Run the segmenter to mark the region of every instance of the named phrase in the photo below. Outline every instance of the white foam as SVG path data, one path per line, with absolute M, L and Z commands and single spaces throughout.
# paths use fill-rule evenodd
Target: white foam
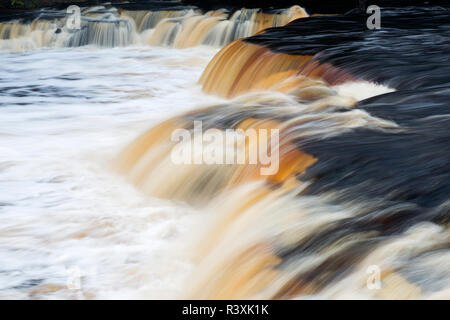
M 347 82 L 343 84 L 331 87 L 337 91 L 339 95 L 350 97 L 355 99 L 359 101 L 370 98 L 371 97 L 388 93 L 396 91 L 395 89 L 379 84 L 371 82 L 365 81 L 357 81 L 353 82 Z

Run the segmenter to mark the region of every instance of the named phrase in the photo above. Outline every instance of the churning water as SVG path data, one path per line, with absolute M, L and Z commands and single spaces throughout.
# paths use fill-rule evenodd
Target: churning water
M 448 298 L 449 294 L 449 134 L 449 15 L 445 8 L 384 10 L 384 29 L 373 33 L 359 27 L 360 16 L 354 13 L 310 18 L 300 6 L 268 13 L 245 9 L 230 12 L 179 8 L 175 10 L 135 11 L 100 7 L 82 9 L 81 29 L 68 31 L 64 12 L 38 12 L 36 16 L 0 23 L 0 298 L 264 298 Z M 202 121 L 205 130 L 279 129 L 279 171 L 264 177 L 256 164 L 178 165 L 170 161 L 173 130 L 195 131 L 193 121 Z M 371 290 L 367 271 L 377 270 L 379 288 Z
M 2 54 L 0 93 L 1 144 L 0 161 L 0 297 L 7 298 L 44 297 L 48 298 L 79 297 L 109 298 L 114 297 L 156 297 L 173 296 L 179 287 L 177 281 L 188 268 L 182 260 L 165 260 L 170 245 L 187 230 L 197 214 L 187 207 L 144 197 L 110 169 L 110 161 L 135 135 L 160 119 L 214 99 L 203 94 L 196 83 L 204 67 L 217 50 L 209 47 L 199 47 L 185 50 L 134 47 L 109 49 L 86 48 L 49 50 L 44 49 L 21 54 Z M 77 273 L 81 273 L 81 291 L 67 289 L 67 283 L 77 285 Z M 140 291 L 148 291 L 148 295 L 141 295 Z

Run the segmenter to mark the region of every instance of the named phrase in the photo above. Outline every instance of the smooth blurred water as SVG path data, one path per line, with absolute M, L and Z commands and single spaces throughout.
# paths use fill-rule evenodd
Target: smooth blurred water
M 106 49 L 85 47 L 74 49 L 44 49 L 25 53 L 1 54 L 0 79 L 0 298 L 153 298 L 176 297 L 181 282 L 191 266 L 183 258 L 168 254 L 172 246 L 200 214 L 184 206 L 145 197 L 109 167 L 111 160 L 127 143 L 154 123 L 168 116 L 219 99 L 202 94 L 197 81 L 204 67 L 217 50 L 207 47 L 180 50 L 151 47 L 137 47 Z M 79 277 L 81 288 L 76 284 Z

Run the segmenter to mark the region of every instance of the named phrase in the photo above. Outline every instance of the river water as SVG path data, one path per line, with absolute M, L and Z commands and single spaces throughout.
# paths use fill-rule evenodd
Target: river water
M 253 9 L 208 11 L 193 8 L 130 10 L 108 6 L 82 9 L 81 27 L 72 31 L 65 11 L 40 10 L 25 18 L 0 23 L 0 299 L 35 299 L 194 298 L 215 299 L 361 298 L 368 299 L 449 298 L 448 159 L 448 78 L 448 38 L 444 37 L 448 16 L 440 7 L 417 13 L 414 8 L 384 13 L 385 29 L 373 34 L 354 27 L 361 19 L 355 14 L 304 19 L 309 14 L 299 6 L 268 12 Z M 195 121 L 202 121 L 205 129 L 280 129 L 278 171 L 270 176 L 260 175 L 258 164 L 218 163 L 175 164 L 170 156 L 175 144 L 172 135 L 177 128 L 196 134 Z M 409 13 L 420 14 L 422 29 L 416 27 Z M 435 39 L 425 47 L 416 39 Z M 373 291 L 371 280 L 381 285 Z
M 181 259 L 164 260 L 171 244 L 185 232 L 197 214 L 186 207 L 145 197 L 110 168 L 111 159 L 135 136 L 159 120 L 201 104 L 218 99 L 201 93 L 197 80 L 206 64 L 217 50 L 208 46 L 181 50 L 156 47 L 136 47 L 105 49 L 82 47 L 83 48 L 45 49 L 16 54 L 1 53 L 0 112 L 1 126 L 0 181 L 0 298 L 46 297 L 50 298 L 163 297 L 176 295 L 179 283 L 190 265 Z

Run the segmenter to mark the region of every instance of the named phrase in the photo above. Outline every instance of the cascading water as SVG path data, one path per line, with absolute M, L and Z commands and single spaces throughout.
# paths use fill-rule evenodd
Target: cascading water
M 399 60 L 420 66 L 419 55 L 406 55 L 405 47 L 428 51 L 429 65 L 444 59 L 448 39 L 434 43 L 432 54 L 425 48 L 414 48 L 418 37 L 433 38 L 448 19 L 443 8 L 432 12 L 414 12 L 416 20 L 422 14 L 424 27 L 413 26 L 407 10 L 385 13 L 384 22 L 392 34 L 403 35 L 394 46 L 382 47 L 384 34 L 380 33 L 366 39 L 364 30 L 353 30 L 360 16 L 324 17 L 294 22 L 283 28 L 270 29 L 255 36 L 230 43 L 211 60 L 199 81 L 204 92 L 234 99 L 229 102 L 190 112 L 170 119 L 151 129 L 126 148 L 116 161 L 117 168 L 149 195 L 188 202 L 213 214 L 192 245 L 190 253 L 196 268 L 181 297 L 199 299 L 280 299 L 310 297 L 333 298 L 448 298 L 449 274 L 445 270 L 449 263 L 448 246 L 448 172 L 444 164 L 448 162 L 448 122 L 433 117 L 447 117 L 442 103 L 448 96 L 448 80 L 441 77 L 440 72 L 422 68 L 404 69 Z M 237 164 L 174 164 L 170 158 L 178 142 L 171 140 L 171 133 L 181 127 L 195 135 L 195 121 L 201 121 L 205 130 L 279 129 L 279 171 L 267 176 L 260 174 L 261 165 Z M 382 271 L 379 277 L 384 285 L 377 290 L 371 290 L 367 283 L 367 271 L 374 267 Z M 237 148 L 243 148 L 248 159 L 256 150 L 247 136 Z M 371 59 L 359 50 L 362 46 L 370 50 L 372 44 L 379 55 Z M 432 179 L 436 185 L 424 187 L 416 179 Z M 412 93 L 406 86 L 420 88 L 424 92 Z M 450 66 L 448 59 L 440 67 L 447 70 Z M 206 155 L 193 153 L 193 161 Z M 427 157 L 434 158 L 433 163 L 422 163 Z M 437 275 L 433 277 L 416 276 L 425 273 Z M 377 72 L 372 68 L 384 64 Z M 433 170 L 440 171 L 438 179 Z
M 449 123 L 448 118 L 450 21 L 446 7 L 386 9 L 383 13 L 384 30 L 371 32 L 361 26 L 361 17 L 352 11 L 344 15 L 310 16 L 299 6 L 269 12 L 253 9 L 203 11 L 193 6 L 140 10 L 103 6 L 83 9 L 80 29 L 70 30 L 65 12 L 40 10 L 31 18 L 1 22 L 0 108 L 2 147 L 0 158 L 0 259 L 8 262 L 0 267 L 0 298 L 80 298 L 296 299 L 301 298 L 448 299 L 450 285 L 449 262 Z M 196 149 L 197 123 L 220 138 L 202 141 L 206 149 Z M 225 153 L 214 154 L 217 162 L 207 163 L 209 146 L 236 151 L 230 162 Z M 277 160 L 277 171 L 265 175 L 266 164 L 248 161 L 262 156 Z M 367 270 L 378 268 L 381 287 L 373 291 L 369 286 Z M 174 149 L 191 150 L 186 164 L 173 161 Z M 181 142 L 172 138 L 178 130 L 195 139 Z M 263 144 L 264 131 L 278 134 Z M 220 140 L 231 129 L 236 140 Z
M 80 29 L 72 30 L 67 27 L 67 17 L 55 18 L 48 16 L 38 17 L 29 24 L 24 24 L 19 21 L 4 23 L 0 24 L 0 33 L 1 37 L 0 44 L 1 51 L 25 51 L 45 47 L 74 47 L 88 45 L 94 45 L 105 47 L 127 46 L 136 43 L 137 39 L 133 23 L 128 19 L 121 19 L 118 15 L 117 10 L 109 10 L 109 12 L 101 13 L 97 13 L 85 12 L 85 16 L 81 18 Z
M 271 14 L 262 13 L 259 9 L 242 9 L 230 14 L 223 10 L 206 12 L 204 15 L 200 10 L 190 9 L 151 11 L 132 11 L 106 7 L 83 8 L 81 12 L 81 19 L 79 28 L 75 28 L 68 23 L 72 16 L 62 11 L 43 11 L 32 21 L 17 20 L 0 23 L 0 50 L 8 52 L 13 51 L 26 51 L 44 47 L 54 47 L 58 48 L 91 45 L 103 47 L 120 47 L 132 45 L 153 45 L 183 48 L 201 45 L 222 46 L 233 40 L 251 35 L 268 27 L 284 25 L 293 20 L 299 18 L 306 17 L 307 13 L 301 7 L 296 6 Z
M 301 7 L 296 6 L 277 14 L 270 14 L 262 13 L 257 9 L 242 9 L 237 11 L 227 19 L 228 15 L 225 11 L 212 11 L 202 15 L 195 14 L 191 12 L 184 16 L 178 18 L 166 19 L 159 23 L 148 40 L 150 44 L 172 46 L 179 48 L 189 47 L 203 44 L 217 46 L 222 46 L 236 39 L 249 36 L 269 27 L 281 26 L 286 24 L 295 19 L 307 17 L 307 13 Z

